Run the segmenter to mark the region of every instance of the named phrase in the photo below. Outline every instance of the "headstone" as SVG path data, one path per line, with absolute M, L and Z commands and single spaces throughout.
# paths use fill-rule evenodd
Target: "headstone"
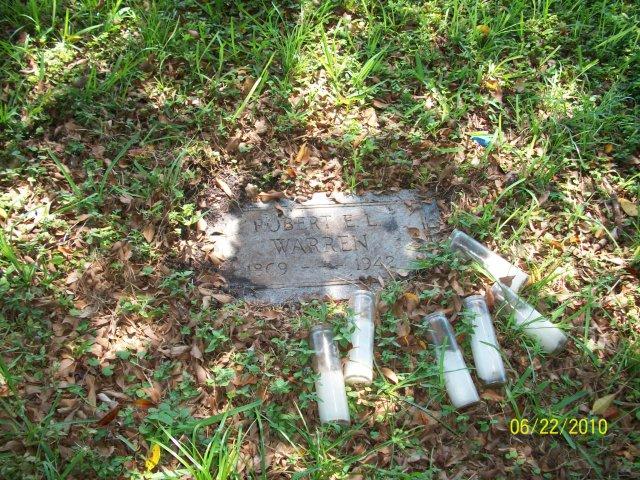
M 211 238 L 215 244 L 215 253 L 225 260 L 221 267 L 223 275 L 229 283 L 230 290 L 240 298 L 277 303 L 328 296 L 335 299 L 346 299 L 354 289 L 361 288 L 363 280 L 387 279 L 393 276 L 405 276 L 413 267 L 414 261 L 421 256 L 420 245 L 437 238 L 440 227 L 439 213 L 436 203 L 422 198 L 415 192 L 404 190 L 391 194 L 367 194 L 360 196 L 340 194 L 316 194 L 303 204 L 283 199 L 277 202 L 244 205 L 236 212 L 226 216 L 214 226 Z

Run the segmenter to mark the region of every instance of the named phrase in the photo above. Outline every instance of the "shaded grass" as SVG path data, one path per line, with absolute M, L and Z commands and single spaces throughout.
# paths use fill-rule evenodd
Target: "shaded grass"
M 234 365 L 265 377 L 276 400 L 259 415 L 261 477 L 275 439 L 286 442 L 296 453 L 280 467 L 289 475 L 340 478 L 359 471 L 378 478 L 405 478 L 422 468 L 427 478 L 449 468 L 443 455 L 405 415 L 412 403 L 441 412 L 455 434 L 499 432 L 495 424 L 511 416 L 584 415 L 590 398 L 623 390 L 622 413 L 605 438 L 554 438 L 549 444 L 587 462 L 566 475 L 609 475 L 630 469 L 626 456 L 610 454 L 638 440 L 625 426 L 637 399 L 638 288 L 625 262 L 640 255 L 639 219 L 625 216 L 620 226 L 609 208 L 612 194 L 638 201 L 637 155 L 640 138 L 638 128 L 639 10 L 633 2 L 512 1 L 276 2 L 72 2 L 32 0 L 22 3 L 0 1 L 0 130 L 3 196 L 0 202 L 0 290 L 5 298 L 1 309 L 3 383 L 14 393 L 1 404 L 10 413 L 36 403 L 34 394 L 20 400 L 15 386 L 34 378 L 66 399 L 88 400 L 83 386 L 63 386 L 44 372 L 56 365 L 43 348 L 66 317 L 82 318 L 66 283 L 69 273 L 102 261 L 113 290 L 126 293 L 118 300 L 98 295 L 103 309 L 121 320 L 161 320 L 176 303 L 189 320 L 180 325 L 185 345 L 200 337 L 207 342 L 208 384 L 196 387 L 191 373 L 171 385 L 167 400 L 149 415 L 173 425 L 188 424 L 184 406 L 204 390 L 218 389 L 229 403 L 255 399 L 257 387 L 228 388 L 235 368 L 211 363 L 238 338 L 227 326 L 211 327 L 214 318 L 194 295 L 196 265 L 181 257 L 180 245 L 193 240 L 193 227 L 203 215 L 197 202 L 210 177 L 239 173 L 261 188 L 307 194 L 324 186 L 309 187 L 314 168 L 304 166 L 296 180 L 273 172 L 287 169 L 301 142 L 307 142 L 321 160 L 337 159 L 342 170 L 332 179 L 351 189 L 406 187 L 437 189 L 455 200 L 449 220 L 513 259 L 521 259 L 536 278 L 527 298 L 571 328 L 576 348 L 575 366 L 541 358 L 538 348 L 515 335 L 507 318 L 497 326 L 504 345 L 514 345 L 510 367 L 512 380 L 498 406 L 472 416 L 450 409 L 429 350 L 408 353 L 395 334 L 404 312 L 386 311 L 378 328 L 379 365 L 397 370 L 400 381 L 394 385 L 380 375 L 369 391 L 350 391 L 352 409 L 369 420 L 364 453 L 353 446 L 363 424 L 346 431 L 317 430 L 308 415 L 313 411 L 312 383 L 303 339 L 269 340 L 263 364 L 250 355 L 238 355 Z M 65 445 L 63 417 L 54 401 L 41 430 L 26 414 L 17 417 L 13 436 L 26 440 L 31 457 L 3 454 L 5 475 L 62 478 L 81 472 L 93 476 L 135 475 L 136 446 L 117 440 L 118 454 L 105 458 L 78 446 L 97 436 L 97 443 L 114 441 L 108 429 L 78 429 L 78 445 Z M 169 386 L 170 370 L 182 364 L 151 351 L 139 358 L 119 356 L 114 367 L 126 371 L 127 393 L 138 397 L 153 383 L 129 373 L 144 364 L 145 375 Z M 107 385 L 115 368 L 101 366 L 89 352 L 92 329 L 75 321 L 70 356 Z M 415 288 L 426 305 L 447 307 L 456 299 L 453 291 L 408 283 L 388 286 L 384 303 L 394 305 L 405 290 Z M 298 333 L 315 321 L 334 320 L 339 338 L 346 338 L 339 306 L 308 306 L 292 328 Z M 34 234 L 10 231 L 18 224 L 28 224 L 33 204 L 52 198 L 54 208 Z M 547 475 L 508 451 L 502 461 L 515 476 Z M 249 321 L 241 305 L 220 310 L 238 327 Z M 492 135 L 494 145 L 484 151 L 468 138 L 477 129 Z M 146 441 L 163 432 L 151 420 L 137 430 Z M 131 247 L 133 267 L 111 250 L 124 242 Z M 162 243 L 149 244 L 139 232 L 150 222 Z M 498 461 L 474 444 L 471 455 L 491 466 Z M 270 128 L 259 140 L 249 135 L 262 118 Z M 129 408 L 119 419 L 135 432 L 134 411 Z M 75 253 L 54 250 L 73 235 Z M 614 336 L 612 346 L 598 347 L 602 331 Z M 442 275 L 466 275 L 464 268 L 449 265 Z M 27 184 L 33 203 L 11 189 Z M 590 374 L 576 379 L 564 371 L 576 367 Z M 590 247 L 604 237 L 610 240 L 599 254 Z M 227 146 L 235 134 L 241 136 L 237 150 Z M 376 111 L 377 121 L 368 124 L 367 108 Z M 532 446 L 544 451 L 548 444 L 531 439 Z M 171 272 L 155 277 L 160 263 Z M 436 436 L 451 433 L 440 425 Z M 434 262 L 425 276 L 443 264 Z M 419 458 L 413 467 L 404 458 Z

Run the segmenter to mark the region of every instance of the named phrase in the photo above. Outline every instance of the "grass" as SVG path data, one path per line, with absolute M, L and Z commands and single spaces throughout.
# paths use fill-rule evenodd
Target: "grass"
M 207 444 L 203 452 L 199 446 L 202 440 L 197 437 L 197 428 L 193 430 L 192 440 L 184 442 L 174 437 L 171 433 L 164 429 L 162 431 L 169 441 L 167 443 L 157 442 L 161 449 L 177 460 L 184 470 L 169 472 L 162 477 L 177 478 L 187 475 L 196 480 L 221 480 L 237 478 L 237 473 L 240 450 L 240 445 L 243 439 L 242 434 L 234 432 L 227 428 L 223 418 L 212 437 L 206 439 Z M 236 437 L 229 446 L 229 435 Z M 153 463 L 147 465 L 148 470 L 153 469 Z
M 638 345 L 640 245 L 639 119 L 640 8 L 632 1 L 523 0 L 492 2 L 473 0 L 302 2 L 62 0 L 0 1 L 0 444 L 1 478 L 270 478 L 435 478 L 487 471 L 496 478 L 623 478 L 637 470 Z M 433 246 L 413 277 L 386 285 L 377 332 L 376 380 L 370 387 L 348 390 L 354 425 L 346 429 L 318 426 L 307 333 L 313 323 L 331 321 L 343 354 L 348 348 L 345 305 L 323 302 L 260 308 L 227 299 L 220 290 L 225 286 L 200 232 L 232 202 L 245 198 L 249 183 L 262 192 L 281 191 L 291 198 L 319 191 L 412 188 L 436 194 L 448 226 L 463 229 L 533 274 L 523 297 L 565 328 L 572 340 L 564 356 L 550 357 L 512 328 L 512 318 L 495 316 L 510 380 L 503 392 L 485 392 L 481 407 L 458 413 L 449 404 L 419 318 L 439 307 L 457 314 L 459 297 L 489 286 L 483 274 L 453 257 L 444 243 Z M 610 426 L 606 435 L 511 436 L 507 427 L 511 418 L 589 418 L 594 401 L 611 393 L 616 397 L 604 414 Z M 161 446 L 160 463 L 148 471 L 144 465 L 148 445 Z M 456 322 L 461 346 L 470 359 L 464 322 Z M 229 200 L 215 179 L 226 181 L 235 198 Z M 478 135 L 491 143 L 485 149 L 471 138 Z M 118 404 L 113 421 L 98 424 Z M 407 293 L 420 298 L 412 308 Z

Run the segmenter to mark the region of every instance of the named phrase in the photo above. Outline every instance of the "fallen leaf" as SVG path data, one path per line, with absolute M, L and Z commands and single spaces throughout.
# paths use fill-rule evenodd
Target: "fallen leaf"
M 250 199 L 254 199 L 258 196 L 259 190 L 257 186 L 251 183 L 248 183 L 245 187 L 245 192 Z
M 84 319 L 92 317 L 96 312 L 99 308 L 93 305 L 86 305 L 78 311 L 76 312 L 72 312 L 74 313 L 73 317 Z
M 120 202 L 127 205 L 131 204 L 131 203 L 133 199 L 134 198 L 129 195 L 125 194 L 126 195 L 121 195 L 119 198 Z
M 243 95 L 246 95 L 250 92 L 254 85 L 256 81 L 256 79 L 250 76 L 247 76 L 243 82 L 241 88 Z
M 418 409 L 414 409 L 413 418 L 414 423 L 429 426 L 431 425 L 436 421 L 431 419 L 431 417 L 427 413 L 423 411 Z
M 465 295 L 464 289 L 462 288 L 455 278 L 450 281 L 450 285 L 453 290 L 461 297 Z M 456 311 L 460 310 L 456 308 Z
M 284 192 L 279 192 L 272 190 L 273 191 L 266 192 L 262 192 L 258 194 L 258 198 L 263 202 L 266 202 L 279 199 L 284 197 Z
M 74 270 L 67 276 L 65 280 L 65 284 L 69 285 L 70 284 L 77 282 L 79 278 L 79 274 L 78 271 Z
M 309 154 L 308 150 L 307 143 L 303 143 L 300 147 L 298 151 L 294 160 L 294 162 L 299 164 L 303 162 L 303 160 L 308 160 Z
M 142 234 L 146 241 L 149 243 L 153 240 L 155 233 L 155 228 L 153 224 L 149 222 L 143 229 Z
M 151 471 L 156 467 L 159 462 L 161 456 L 159 443 L 154 443 L 149 450 L 146 460 L 145 459 L 145 464 L 147 471 Z
M 219 302 L 225 304 L 232 302 L 234 299 L 233 297 L 227 294 L 219 293 L 215 293 L 210 296 L 212 297 Z
M 371 127 L 376 128 L 378 127 L 378 121 L 376 112 L 374 108 L 370 107 L 366 109 L 365 109 L 363 113 L 363 119 L 366 124 Z
M 512 285 L 515 275 L 511 275 L 513 276 L 508 276 L 500 277 L 499 280 L 501 283 L 509 287 L 513 288 Z
M 131 157 L 144 156 L 147 152 L 147 148 L 143 147 L 138 147 L 140 148 L 132 148 L 128 151 L 127 155 Z
M 458 168 L 456 164 L 452 162 L 450 162 L 442 169 L 438 175 L 438 182 L 442 182 L 445 178 L 447 178 Z M 476 137 L 471 137 L 474 138 Z
M 13 454 L 24 449 L 24 445 L 22 441 L 16 440 L 11 440 L 0 446 L 0 451 L 3 452 L 13 452 Z
M 490 79 L 486 80 L 485 80 L 484 84 L 487 89 L 491 91 L 497 91 L 500 87 L 499 82 L 495 80 Z
M 237 133 L 237 134 L 230 138 L 228 140 L 226 144 L 225 149 L 228 153 L 233 153 L 238 150 L 239 144 L 240 146 L 241 138 L 242 138 L 240 133 Z
M 411 292 L 407 292 L 403 294 L 402 298 L 405 303 L 407 313 L 412 313 L 416 308 L 420 301 L 418 296 L 415 294 Z
M 119 259 L 124 262 L 128 261 L 131 257 L 133 253 L 131 245 L 125 241 L 117 241 L 112 247 L 112 251 L 116 253 Z
M 105 147 L 101 145 L 95 145 L 91 148 L 91 152 L 94 157 L 98 159 L 102 159 L 104 155 L 105 151 Z
M 235 386 L 240 387 L 251 384 L 256 384 L 258 380 L 258 378 L 254 375 L 249 375 L 245 374 L 240 376 L 236 375 L 232 381 L 232 382 Z
M 162 350 L 160 351 L 167 355 L 171 357 L 177 357 L 181 355 L 190 350 L 190 347 L 187 345 L 176 345 L 178 346 L 173 346 L 168 349 Z
M 488 80 L 486 82 L 485 80 L 485 85 L 490 92 L 493 98 L 497 100 L 498 102 L 502 102 L 503 98 L 503 92 L 501 87 L 498 81 Z
M 202 360 L 203 358 L 202 354 L 197 344 L 197 343 L 194 342 L 192 345 L 191 349 L 190 354 L 192 357 L 197 359 Z
M 485 300 L 487 304 L 488 310 L 492 310 L 495 303 L 495 298 L 491 289 L 488 285 L 485 289 Z
M 498 402 L 504 400 L 504 396 L 500 393 L 494 390 L 490 389 L 487 389 L 482 392 L 481 397 L 486 400 Z
M 260 135 L 267 132 L 268 130 L 268 126 L 267 121 L 265 118 L 261 118 L 256 121 L 254 125 L 254 129 L 256 134 Z
M 357 147 L 368 137 L 369 133 L 367 130 L 365 130 L 362 132 L 353 140 L 352 145 L 355 149 Z
M 148 388 L 144 389 L 144 390 L 149 396 L 151 400 L 154 404 L 158 404 L 160 402 L 161 396 L 161 392 L 160 388 L 158 384 L 154 382 L 152 386 Z
M 482 24 L 476 26 L 476 30 L 484 37 L 486 37 L 488 36 L 490 32 L 490 28 L 488 25 Z
M 133 403 L 136 407 L 141 408 L 146 410 L 147 409 L 152 407 L 156 405 L 155 403 L 150 400 L 142 398 L 138 399 L 136 399 Z
M 108 425 L 111 422 L 117 417 L 117 415 L 122 408 L 122 404 L 118 403 L 117 405 L 104 415 L 101 419 L 97 421 L 97 425 L 101 427 Z
M 65 377 L 71 373 L 73 365 L 75 364 L 75 360 L 70 358 L 65 358 L 61 360 L 61 361 L 57 371 L 56 374 L 57 377 L 61 378 Z
M 262 319 L 269 320 L 274 320 L 280 317 L 281 317 L 281 313 L 278 310 L 272 309 L 262 312 L 261 317 Z
M 638 215 L 638 206 L 632 202 L 628 200 L 623 198 L 619 198 L 619 203 L 623 211 L 629 216 L 633 217 L 637 217 Z
M 381 367 L 381 371 L 386 378 L 393 383 L 396 384 L 398 383 L 398 378 L 396 373 L 392 370 L 386 367 Z
M 603 397 L 596 399 L 593 404 L 591 411 L 592 414 L 597 415 L 602 415 L 612 404 L 615 398 L 616 394 L 610 394 Z
M 397 323 L 396 327 L 397 337 L 400 338 L 404 338 L 409 336 L 411 332 L 411 330 L 410 325 L 408 321 L 401 321 Z
M 92 374 L 87 374 L 84 378 L 85 383 L 87 390 L 87 401 L 91 407 L 96 407 L 96 397 L 95 378 Z
M 233 198 L 234 196 L 232 191 L 226 182 L 225 182 L 219 178 L 216 178 L 215 181 L 217 185 L 221 188 L 228 197 Z
M 82 128 L 72 120 L 68 120 L 68 121 L 64 123 L 64 127 L 68 133 L 74 132 L 79 130 Z
M 292 167 L 288 167 L 285 173 L 287 177 L 292 179 L 297 177 L 297 173 L 295 169 Z
M 108 403 L 106 404 L 111 404 L 115 403 L 115 401 L 111 399 L 108 395 L 103 392 L 99 392 L 101 393 L 97 394 L 97 399 L 99 399 L 103 402 Z
M 422 239 L 422 233 L 420 229 L 415 227 L 406 227 L 407 231 L 412 238 L 418 240 Z
M 207 256 L 212 263 L 213 265 L 217 267 L 221 265 L 224 259 L 217 255 L 215 252 L 212 251 L 207 254 Z
M 196 375 L 197 383 L 198 385 L 202 385 L 206 384 L 207 380 L 209 379 L 209 375 L 207 371 L 204 367 L 199 364 L 196 363 L 194 367 Z

